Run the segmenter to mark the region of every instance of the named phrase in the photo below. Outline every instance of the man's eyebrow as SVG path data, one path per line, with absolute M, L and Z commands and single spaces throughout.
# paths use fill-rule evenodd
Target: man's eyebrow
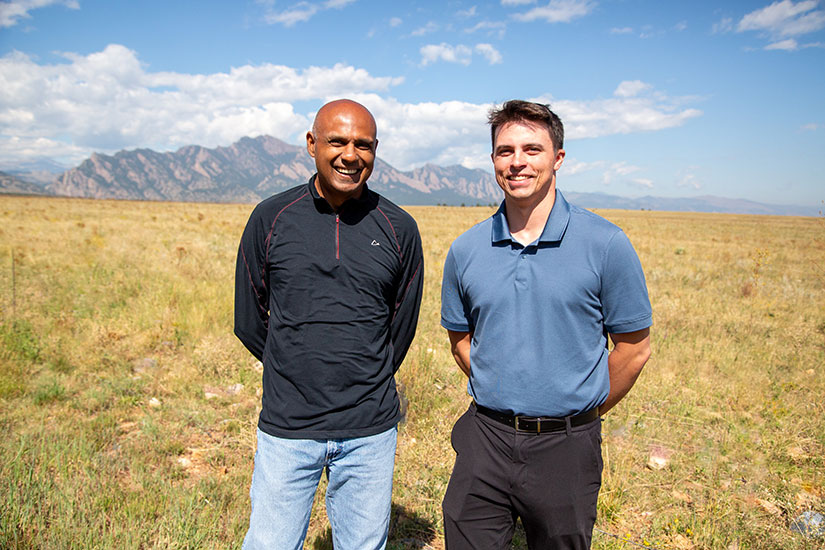
M 519 145 L 507 144 L 497 145 L 494 151 L 519 148 L 523 149 L 530 148 L 535 148 L 544 149 L 545 147 L 542 143 L 538 142 L 533 143 L 532 143 L 517 144 Z
M 349 142 L 350 138 L 345 136 L 334 134 L 327 134 L 326 138 L 328 142 L 336 141 Z M 356 138 L 353 140 L 355 144 L 362 144 L 373 145 L 376 141 L 375 139 L 367 138 Z

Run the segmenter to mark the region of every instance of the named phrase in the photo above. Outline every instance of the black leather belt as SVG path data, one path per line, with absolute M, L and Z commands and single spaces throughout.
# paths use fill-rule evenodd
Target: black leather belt
M 475 403 L 476 408 L 479 413 L 498 422 L 513 428 L 518 432 L 541 433 L 564 431 L 566 428 L 566 418 L 513 416 L 491 409 L 485 407 Z M 585 412 L 568 417 L 570 422 L 571 427 L 583 425 L 598 419 L 598 409 L 595 408 Z

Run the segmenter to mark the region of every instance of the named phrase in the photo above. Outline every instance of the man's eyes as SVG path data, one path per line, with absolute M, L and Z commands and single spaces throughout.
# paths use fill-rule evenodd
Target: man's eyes
M 523 151 L 531 155 L 539 154 L 543 152 L 543 149 L 540 147 L 524 147 Z M 514 149 L 501 149 L 496 152 L 496 156 L 502 157 L 507 156 L 514 154 Z
M 357 149 L 365 151 L 370 151 L 373 147 L 371 143 L 367 142 L 356 142 L 354 145 Z M 348 143 L 346 140 L 336 139 L 332 139 L 327 142 L 331 145 L 329 146 L 338 147 L 346 147 Z

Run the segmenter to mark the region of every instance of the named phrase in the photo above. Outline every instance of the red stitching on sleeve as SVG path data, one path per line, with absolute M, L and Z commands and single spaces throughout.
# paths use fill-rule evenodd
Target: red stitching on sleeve
M 413 275 L 410 279 L 408 283 L 403 292 L 401 299 L 396 303 L 395 308 L 391 322 L 394 320 L 400 307 L 407 295 L 410 287 L 416 278 L 421 266 L 422 261 L 420 260 Z
M 310 193 L 306 192 L 300 196 L 296 199 L 283 207 L 276 215 L 271 225 L 270 230 L 265 240 L 265 258 L 268 258 L 270 242 L 271 242 L 271 237 L 274 230 L 274 227 L 279 217 L 285 210 L 305 197 Z M 261 275 L 261 279 L 265 288 L 266 285 L 265 280 L 265 264 L 262 270 Z
M 384 217 L 387 221 L 392 231 L 398 250 L 399 254 L 403 257 L 403 253 L 400 246 L 396 232 L 393 225 L 387 216 L 380 207 L 375 207 Z
M 261 296 L 256 287 L 252 279 L 251 272 L 243 247 L 241 247 L 241 252 L 243 259 L 247 272 L 250 285 L 254 292 L 257 298 L 256 302 L 258 306 L 262 313 L 266 316 L 267 312 L 265 308 L 261 304 Z

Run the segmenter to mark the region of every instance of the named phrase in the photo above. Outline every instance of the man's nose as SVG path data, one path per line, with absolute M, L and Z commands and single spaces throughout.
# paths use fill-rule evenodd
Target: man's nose
M 358 158 L 357 156 L 355 147 L 353 143 L 347 144 L 342 153 L 342 160 L 346 162 L 356 162 Z
M 526 165 L 527 161 L 527 156 L 525 152 L 519 150 L 515 150 L 511 158 L 511 166 L 516 167 L 522 167 Z

